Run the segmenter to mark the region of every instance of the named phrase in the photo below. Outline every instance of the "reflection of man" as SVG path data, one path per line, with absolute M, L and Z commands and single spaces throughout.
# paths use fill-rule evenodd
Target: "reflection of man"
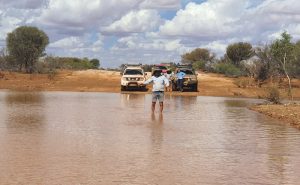
M 156 111 L 155 110 L 156 101 L 158 100 L 160 105 L 160 112 L 164 111 L 163 110 L 164 91 L 165 86 L 168 87 L 169 85 L 169 80 L 163 75 L 161 75 L 161 71 L 160 70 L 156 70 L 153 76 L 143 83 L 145 85 L 150 83 L 153 82 L 152 97 L 152 112 Z
M 176 75 L 177 77 L 177 85 L 178 91 L 179 89 L 182 93 L 183 89 L 183 79 L 186 74 L 180 70 L 179 69 Z

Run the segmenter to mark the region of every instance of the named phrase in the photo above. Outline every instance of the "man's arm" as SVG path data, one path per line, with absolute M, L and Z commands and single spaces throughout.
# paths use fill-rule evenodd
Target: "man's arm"
M 142 83 L 145 85 L 146 85 L 152 82 L 153 80 L 153 78 L 151 76 L 149 79 Z

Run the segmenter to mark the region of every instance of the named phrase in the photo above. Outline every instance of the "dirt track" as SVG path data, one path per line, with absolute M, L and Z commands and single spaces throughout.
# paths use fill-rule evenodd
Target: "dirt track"
M 13 73 L 4 72 L 4 77 L 0 81 L 0 89 L 45 91 L 70 91 L 93 92 L 120 92 L 120 76 L 119 72 L 96 70 L 88 70 L 84 71 L 60 71 L 51 81 L 46 74 L 35 74 L 31 75 L 27 74 Z M 198 77 L 199 81 L 199 92 L 185 92 L 181 93 L 177 92 L 168 92 L 173 94 L 188 95 L 218 96 L 235 97 L 250 97 L 254 98 L 263 97 L 265 92 L 265 88 L 250 87 L 244 88 L 240 88 L 235 85 L 234 82 L 237 78 L 232 78 L 224 77 L 223 75 L 207 73 L 199 73 Z M 296 98 L 300 98 L 300 88 L 294 89 L 294 95 Z M 300 80 L 295 83 L 300 86 Z M 130 92 L 133 93 L 146 93 L 144 92 Z

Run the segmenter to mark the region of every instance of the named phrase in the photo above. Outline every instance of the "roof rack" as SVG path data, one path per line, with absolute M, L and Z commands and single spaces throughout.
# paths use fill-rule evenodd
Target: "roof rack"
M 128 67 L 142 67 L 142 64 L 126 64 L 123 66 Z
M 192 68 L 192 65 L 190 64 L 180 64 L 182 65 L 177 65 L 177 68 Z
M 168 62 L 164 63 L 164 62 L 159 65 L 169 66 L 167 67 L 171 66 L 171 63 L 166 63 Z

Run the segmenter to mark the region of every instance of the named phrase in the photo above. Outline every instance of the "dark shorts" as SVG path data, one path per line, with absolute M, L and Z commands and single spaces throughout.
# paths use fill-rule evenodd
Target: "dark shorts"
M 163 102 L 164 98 L 164 92 L 162 91 L 156 91 L 152 92 L 152 102 L 156 102 L 158 99 L 159 102 Z

